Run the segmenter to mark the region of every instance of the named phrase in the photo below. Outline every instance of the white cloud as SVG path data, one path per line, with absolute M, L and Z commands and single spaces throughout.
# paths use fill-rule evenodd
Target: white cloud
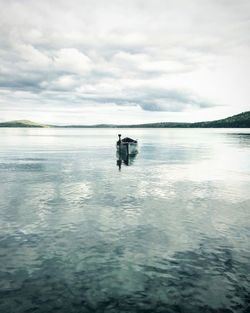
M 74 89 L 77 85 L 77 82 L 74 76 L 72 75 L 63 75 L 61 76 L 60 76 L 55 80 L 50 83 L 51 86 L 49 86 L 47 82 L 45 82 L 47 89 L 52 89 L 66 91 L 70 91 Z
M 54 57 L 54 65 L 57 70 L 72 73 L 77 73 L 81 75 L 84 75 L 91 70 L 92 64 L 90 58 L 83 53 L 74 48 L 65 48 L 58 51 L 57 51 Z
M 29 66 L 31 66 L 36 69 L 39 67 L 46 68 L 52 63 L 50 58 L 44 53 L 43 53 L 37 49 L 35 49 L 32 45 L 28 44 L 29 45 L 23 44 L 19 44 L 21 45 L 16 45 L 15 49 L 18 56 L 22 60 Z

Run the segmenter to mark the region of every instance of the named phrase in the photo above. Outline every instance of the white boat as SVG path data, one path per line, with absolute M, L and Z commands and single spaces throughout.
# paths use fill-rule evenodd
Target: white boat
M 120 153 L 125 153 L 129 155 L 134 155 L 138 153 L 138 144 L 137 140 L 134 140 L 128 137 L 121 139 L 121 134 L 118 135 L 119 139 L 117 142 L 117 151 Z

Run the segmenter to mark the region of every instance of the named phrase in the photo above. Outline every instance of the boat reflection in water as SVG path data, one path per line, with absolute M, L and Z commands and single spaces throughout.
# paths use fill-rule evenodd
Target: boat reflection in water
M 119 169 L 120 172 L 122 165 L 129 166 L 133 164 L 135 159 L 137 155 L 138 154 L 134 154 L 132 155 L 125 153 L 127 152 L 117 151 L 116 155 L 117 157 L 117 165 Z

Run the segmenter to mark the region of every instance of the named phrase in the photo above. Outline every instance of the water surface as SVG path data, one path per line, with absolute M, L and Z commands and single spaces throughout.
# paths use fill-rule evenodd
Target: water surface
M 250 290 L 250 242 L 250 129 L 216 129 L 94 129 L 1 129 L 0 134 L 0 313 L 47 312 L 69 313 L 74 312 L 165 312 L 249 312 Z M 120 158 L 121 170 L 117 165 L 115 143 L 118 132 L 139 140 L 139 154 L 133 159 Z

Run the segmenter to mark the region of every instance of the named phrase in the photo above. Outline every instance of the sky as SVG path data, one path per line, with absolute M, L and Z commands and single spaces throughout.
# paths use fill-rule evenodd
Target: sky
M 68 124 L 97 124 L 101 123 L 128 124 L 154 122 L 173 122 L 214 120 L 250 110 L 250 0 L 79 0 L 42 0 L 0 0 L 0 122 L 21 119 L 27 119 L 41 123 Z

